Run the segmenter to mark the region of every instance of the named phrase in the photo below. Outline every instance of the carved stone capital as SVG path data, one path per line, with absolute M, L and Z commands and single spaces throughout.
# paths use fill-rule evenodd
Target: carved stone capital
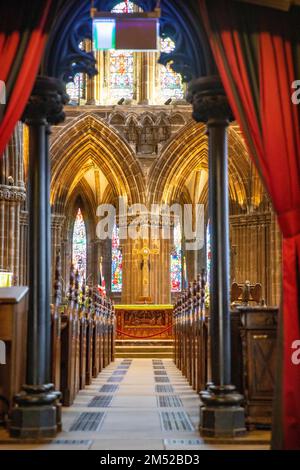
M 188 90 L 187 99 L 193 106 L 193 118 L 198 122 L 204 122 L 210 125 L 215 124 L 227 124 L 234 119 L 229 103 L 222 84 L 218 76 L 212 76 L 208 77 L 200 78 L 191 82 Z
M 3 200 L 15 202 L 22 202 L 26 200 L 26 191 L 18 187 L 8 186 L 4 185 L 0 185 L 0 200 Z
M 63 110 L 64 105 L 68 103 L 68 96 L 66 93 L 65 84 L 57 78 L 42 76 L 38 76 L 37 78 L 27 105 L 22 117 L 22 121 L 29 125 L 36 123 L 52 124 L 56 125 L 65 120 L 65 114 Z

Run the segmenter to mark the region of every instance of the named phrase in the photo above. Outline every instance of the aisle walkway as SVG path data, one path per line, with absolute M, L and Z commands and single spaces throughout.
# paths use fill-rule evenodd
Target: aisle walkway
M 261 445 L 250 445 L 245 444 L 225 445 L 206 444 L 200 439 L 198 431 L 199 417 L 199 399 L 197 395 L 191 388 L 171 360 L 129 359 L 118 359 L 101 373 L 91 386 L 80 392 L 73 406 L 63 410 L 63 432 L 50 444 L 31 446 L 20 445 L 11 447 L 22 449 L 83 449 L 106 450 L 121 449 L 169 450 L 223 449 L 267 449 L 268 445 L 262 445 L 261 437 L 265 438 L 267 434 L 254 436 Z M 0 445 L 0 450 L 9 446 Z

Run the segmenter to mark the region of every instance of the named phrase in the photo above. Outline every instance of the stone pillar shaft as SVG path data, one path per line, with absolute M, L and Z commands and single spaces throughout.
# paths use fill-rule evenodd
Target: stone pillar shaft
M 22 386 L 23 391 L 15 397 L 16 406 L 13 411 L 10 431 L 12 436 L 24 438 L 31 438 L 50 437 L 56 435 L 56 408 L 54 404 L 60 394 L 53 391 L 53 385 L 49 383 L 50 379 L 50 341 L 51 327 L 50 304 L 51 254 L 50 189 L 50 169 L 48 136 L 49 132 L 49 125 L 59 123 L 64 119 L 63 106 L 66 102 L 65 87 L 59 80 L 47 77 L 38 77 L 24 113 L 23 119 L 29 127 L 29 160 L 30 158 L 28 181 L 29 203 L 29 303 L 28 320 L 27 383 Z
M 230 336 L 229 281 L 229 206 L 228 179 L 227 134 L 226 130 L 229 121 L 215 120 L 211 120 L 207 123 L 209 142 L 209 212 L 211 224 L 211 245 L 212 257 L 210 287 L 211 328 L 211 335 L 218 340 L 212 342 L 211 355 L 212 363 L 215 365 L 212 371 L 212 380 L 215 385 L 223 385 L 230 384 L 231 379 L 230 360 L 231 356 L 230 351 Z
M 211 238 L 212 250 L 210 288 L 210 333 L 211 375 L 212 381 L 206 390 L 200 393 L 201 398 L 204 405 L 200 409 L 200 429 L 203 435 L 219 437 L 224 436 L 233 436 L 245 432 L 245 426 L 244 411 L 241 405 L 243 397 L 237 393 L 235 387 L 231 383 L 231 352 L 230 337 L 229 278 L 230 274 L 229 263 L 229 204 L 228 181 L 227 128 L 232 116 L 231 110 L 221 83 L 219 77 L 214 76 L 198 79 L 191 83 L 188 97 L 194 108 L 193 116 L 196 122 L 206 122 L 209 141 L 209 215 L 211 222 Z
M 39 121 L 28 121 L 29 129 L 29 140 L 30 144 L 29 153 L 30 157 L 29 162 L 28 188 L 29 198 L 29 287 L 30 285 L 29 298 L 28 337 L 28 356 L 27 383 L 34 385 L 48 383 L 49 379 L 47 372 L 46 358 L 50 347 L 49 338 L 46 333 L 50 319 L 50 300 L 48 296 L 48 290 L 50 266 L 48 265 L 47 250 L 47 245 L 48 239 L 47 235 L 48 215 L 47 206 L 50 202 L 45 199 L 48 194 L 46 188 L 47 170 L 45 150 L 45 131 L 46 121 L 42 119 Z M 44 259 L 43 263 L 38 261 Z M 36 201 L 40 201 L 37 206 Z

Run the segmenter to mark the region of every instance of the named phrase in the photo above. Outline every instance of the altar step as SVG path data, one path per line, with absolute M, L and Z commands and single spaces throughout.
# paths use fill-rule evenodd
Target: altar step
M 116 358 L 173 358 L 174 348 L 174 340 L 116 340 L 116 352 L 115 354 Z

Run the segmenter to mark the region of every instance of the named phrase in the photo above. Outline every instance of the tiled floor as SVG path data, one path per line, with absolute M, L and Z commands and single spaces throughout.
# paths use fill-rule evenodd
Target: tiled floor
M 166 449 L 189 450 L 228 449 L 268 449 L 268 433 L 257 432 L 237 441 L 218 444 L 212 440 L 204 442 L 197 431 L 199 422 L 199 398 L 191 388 L 171 360 L 153 361 L 149 359 L 135 359 L 131 361 L 118 359 L 101 373 L 91 386 L 80 392 L 73 407 L 63 409 L 63 431 L 52 442 L 36 445 L 10 443 L 3 441 L 0 433 L 0 449 L 49 449 L 140 450 L 162 450 Z M 169 379 L 162 382 L 160 378 Z

